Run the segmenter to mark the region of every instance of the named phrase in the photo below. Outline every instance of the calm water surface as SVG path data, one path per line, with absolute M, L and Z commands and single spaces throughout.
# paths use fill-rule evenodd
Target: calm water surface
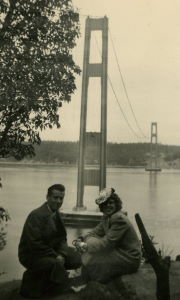
M 142 169 L 131 169 L 107 168 L 107 186 L 114 187 L 123 200 L 123 208 L 128 212 L 128 216 L 138 230 L 134 220 L 134 214 L 139 212 L 149 234 L 153 235 L 158 243 L 157 247 L 160 247 L 167 255 L 170 254 L 174 258 L 180 251 L 180 171 L 172 170 L 164 170 L 158 173 L 152 173 L 146 172 Z M 6 274 L 0 277 L 0 281 L 18 278 L 22 276 L 23 269 L 19 263 L 17 257 L 17 249 L 19 240 L 24 222 L 29 212 L 43 203 L 45 200 L 47 188 L 54 183 L 63 183 L 66 187 L 66 194 L 63 206 L 62 208 L 72 208 L 76 205 L 77 183 L 77 169 L 72 167 L 59 167 L 41 166 L 35 167 L 19 166 L 0 166 L 0 178 L 2 176 L 3 188 L 0 192 L 0 204 L 7 208 L 11 217 L 8 228 L 8 242 L 6 248 L 0 252 L 0 272 L 4 271 Z M 97 207 L 93 202 L 98 192 L 97 187 L 85 187 L 84 205 L 93 212 Z M 80 229 L 68 228 L 68 241 L 70 245 L 75 237 L 87 229 Z

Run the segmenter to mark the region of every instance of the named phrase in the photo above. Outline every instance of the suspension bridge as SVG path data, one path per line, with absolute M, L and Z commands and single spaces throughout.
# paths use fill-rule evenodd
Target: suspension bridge
M 76 204 L 72 212 L 64 212 L 64 219 L 66 223 L 72 224 L 73 220 L 78 220 L 78 222 L 96 223 L 102 215 L 98 212 L 88 212 L 83 201 L 85 186 L 97 186 L 100 190 L 106 187 L 106 169 L 107 121 L 108 86 L 114 95 L 114 99 L 120 112 L 120 116 L 124 121 L 132 135 L 139 141 L 149 140 L 148 136 L 144 133 L 136 116 L 125 82 L 120 65 L 117 53 L 111 32 L 108 25 L 108 19 L 106 16 L 102 18 L 93 18 L 87 17 L 86 20 L 84 42 L 83 75 L 82 75 L 81 108 L 80 126 L 79 149 L 78 177 L 77 188 L 77 199 Z M 88 94 L 89 82 L 95 78 L 99 78 L 101 90 L 99 102 L 96 96 L 96 89 L 94 92 L 94 110 L 99 105 L 100 107 L 99 113 L 100 127 L 97 131 L 87 131 L 88 105 Z M 124 94 L 132 116 L 135 125 L 131 125 L 131 123 L 121 104 L 120 98 L 113 84 L 112 78 L 108 72 L 108 41 L 110 41 L 118 71 L 120 82 L 123 88 Z M 157 130 L 157 122 L 151 122 L 150 159 L 150 163 L 145 170 L 148 171 L 159 171 L 161 170 L 158 164 L 158 153 Z M 93 35 L 95 39 L 96 50 L 99 53 L 100 61 L 97 63 L 90 61 L 92 48 L 91 45 Z M 89 166 L 87 162 L 88 155 L 93 151 L 96 162 L 96 166 Z M 95 32 L 101 33 L 101 44 L 96 37 Z

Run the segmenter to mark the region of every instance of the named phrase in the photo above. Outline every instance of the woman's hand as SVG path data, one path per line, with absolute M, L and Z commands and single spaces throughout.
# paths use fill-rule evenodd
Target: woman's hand
M 83 240 L 80 239 L 76 239 L 78 240 L 73 241 L 73 245 L 77 248 L 76 249 L 82 253 L 87 251 L 87 243 L 81 241 Z
M 86 252 L 88 248 L 87 245 L 88 244 L 84 242 L 80 242 L 79 245 L 80 248 L 82 252 Z

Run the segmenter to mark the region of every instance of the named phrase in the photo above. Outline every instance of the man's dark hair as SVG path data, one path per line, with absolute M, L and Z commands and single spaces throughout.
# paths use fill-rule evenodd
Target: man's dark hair
M 52 190 L 58 190 L 62 192 L 66 191 L 65 190 L 65 186 L 61 184 L 55 184 L 49 187 L 47 192 L 47 196 L 50 196 L 52 192 Z

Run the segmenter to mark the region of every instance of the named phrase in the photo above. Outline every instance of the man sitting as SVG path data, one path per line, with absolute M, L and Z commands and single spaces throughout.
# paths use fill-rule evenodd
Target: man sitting
M 65 187 L 61 184 L 53 184 L 48 190 L 46 198 L 47 200 L 44 204 L 30 213 L 25 222 L 20 241 L 18 250 L 19 262 L 27 269 L 24 273 L 20 292 L 23 297 L 34 298 L 40 297 L 46 293 L 63 292 L 69 289 L 67 269 L 75 269 L 81 266 L 81 258 L 77 251 L 67 245 L 67 233 L 58 210 L 62 206 L 65 194 Z

